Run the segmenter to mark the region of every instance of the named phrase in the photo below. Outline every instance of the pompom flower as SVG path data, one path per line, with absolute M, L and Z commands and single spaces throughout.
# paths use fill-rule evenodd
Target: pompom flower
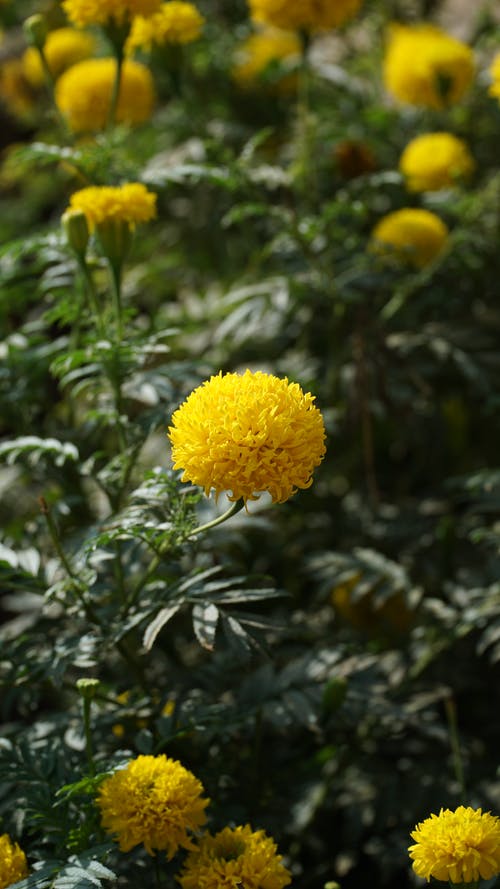
M 284 29 L 314 31 L 329 30 L 339 26 L 356 14 L 361 6 L 363 0 L 247 0 L 250 10 L 251 17 L 255 22 L 273 26 Z
M 472 173 L 475 164 L 467 145 L 464 141 L 449 133 L 442 132 L 419 135 L 407 145 L 400 158 L 399 166 L 401 173 L 405 176 L 408 189 L 412 191 L 419 192 L 428 190 L 433 191 L 452 186 Z
M 436 26 L 428 24 L 419 24 L 412 26 L 394 25 L 390 27 L 388 44 L 383 66 L 383 75 L 386 89 L 400 101 L 412 105 L 436 109 L 443 109 L 459 101 L 471 83 L 474 73 L 473 53 L 469 46 L 451 36 Z
M 127 44 L 127 52 L 138 48 L 150 50 L 153 45 L 175 44 L 179 45 L 191 43 L 199 37 L 206 21 L 194 4 L 180 0 L 169 0 L 169 2 L 163 3 L 157 13 L 148 18 L 140 16 L 134 19 L 131 32 Z
M 492 64 L 489 70 L 490 75 L 492 79 L 492 82 L 489 88 L 489 94 L 494 97 L 498 98 L 500 101 L 500 53 L 498 53 L 493 60 Z
M 5 889 L 9 886 L 25 878 L 28 874 L 28 869 L 26 856 L 17 843 L 13 842 L 7 834 L 0 835 L 0 889 Z
M 91 35 L 72 28 L 67 27 L 54 30 L 48 34 L 43 49 L 47 64 L 54 79 L 58 78 L 66 69 L 79 62 L 90 57 L 94 53 L 95 43 Z M 38 49 L 30 45 L 23 55 L 23 68 L 26 78 L 33 86 L 38 87 L 44 83 L 45 75 Z
M 291 92 L 296 88 L 297 82 L 296 76 L 288 71 L 299 63 L 302 53 L 302 44 L 298 35 L 294 32 L 271 28 L 267 28 L 250 36 L 236 49 L 235 62 L 232 69 L 232 77 L 242 89 L 250 89 L 257 86 L 270 88 L 280 92 Z
M 69 20 L 78 27 L 83 27 L 96 24 L 101 26 L 114 25 L 122 25 L 130 21 L 137 15 L 150 16 L 158 10 L 161 0 L 63 0 L 62 6 Z
M 460 806 L 454 811 L 441 809 L 438 816 L 433 814 L 417 825 L 411 836 L 416 843 L 408 848 L 414 872 L 428 881 L 433 877 L 438 880 L 454 883 L 477 883 L 480 879 L 489 880 L 500 872 L 500 821 L 498 817 L 469 807 Z
M 448 236 L 448 229 L 444 222 L 435 214 L 425 209 L 413 208 L 404 208 L 387 215 L 381 219 L 372 231 L 371 240 L 371 249 L 382 256 L 395 257 L 419 268 L 423 267 L 433 261 L 443 249 Z
M 105 127 L 108 119 L 116 70 L 116 62 L 112 57 L 86 60 L 74 65 L 62 74 L 56 84 L 55 95 L 57 106 L 67 120 L 70 127 L 76 133 L 99 131 Z M 152 113 L 155 99 L 153 81 L 149 68 L 132 60 L 126 60 L 122 68 L 120 89 L 116 112 L 116 121 L 132 125 L 142 123 L 149 119 Z
M 313 469 L 321 462 L 325 452 L 325 431 L 322 417 L 311 394 L 304 394 L 299 385 L 259 371 L 247 371 L 242 375 L 231 373 L 214 376 L 193 391 L 173 415 L 169 430 L 174 468 L 185 470 L 182 479 L 203 487 L 207 496 L 213 487 L 217 495 L 227 491 L 230 500 L 255 500 L 261 492 L 268 491 L 274 502 L 285 502 L 299 489 L 311 486 Z
M 76 192 L 70 197 L 69 211 L 80 210 L 85 214 L 90 231 L 97 226 L 111 222 L 124 222 L 133 230 L 137 224 L 149 221 L 156 216 L 156 194 L 149 192 L 142 183 L 128 183 L 117 187 L 107 186 L 90 186 Z
M 263 830 L 253 831 L 248 824 L 231 829 L 227 827 L 214 835 L 207 833 L 200 840 L 196 849 L 188 853 L 183 869 L 177 879 L 183 889 L 235 889 L 240 886 L 249 889 L 282 889 L 291 882 L 291 875 L 282 863 L 282 856 L 278 854 L 276 844 Z
M 97 800 L 97 804 L 101 811 L 103 828 L 117 840 L 121 851 L 126 852 L 142 843 L 149 855 L 154 855 L 156 850 L 165 852 L 170 860 L 180 847 L 191 850 L 194 846 L 188 832 L 197 831 L 206 821 L 205 809 L 210 800 L 202 797 L 204 791 L 201 782 L 188 770 L 178 762 L 165 756 L 140 755 L 102 782 Z

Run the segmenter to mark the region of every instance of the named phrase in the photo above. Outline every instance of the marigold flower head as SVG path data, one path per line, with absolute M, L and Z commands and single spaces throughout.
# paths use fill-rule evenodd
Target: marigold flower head
M 232 76 L 241 88 L 247 89 L 257 86 L 266 86 L 280 92 L 290 92 L 295 90 L 297 83 L 297 77 L 292 73 L 287 73 L 287 69 L 295 66 L 300 60 L 302 52 L 302 43 L 297 33 L 273 28 L 267 28 L 250 36 L 237 48 L 234 64 L 232 70 Z M 270 71 L 273 76 L 271 80 L 266 79 Z
M 361 6 L 363 0 L 247 0 L 250 10 L 251 18 L 256 22 L 285 29 L 314 31 L 329 30 L 339 26 L 356 14 Z
M 416 843 L 409 847 L 410 857 L 413 861 L 413 868 L 417 875 L 429 881 L 432 876 L 438 880 L 454 883 L 477 883 L 480 879 L 489 880 L 500 872 L 500 821 L 498 817 L 469 807 L 460 806 L 454 811 L 441 809 L 438 817 L 434 814 L 417 825 L 411 836 Z
M 62 6 L 69 20 L 78 27 L 83 27 L 95 24 L 103 26 L 112 25 L 122 25 L 132 20 L 135 15 L 150 16 L 158 10 L 161 0 L 63 0 Z
M 28 874 L 28 869 L 26 856 L 17 843 L 13 842 L 7 834 L 0 835 L 0 889 L 5 889 L 9 886 L 25 878 Z
M 27 116 L 33 110 L 35 103 L 35 97 L 25 75 L 23 61 L 19 58 L 12 58 L 4 61 L 0 66 L 0 99 L 12 114 L 21 118 Z
M 79 210 L 84 213 L 91 231 L 97 226 L 110 222 L 124 222 L 133 230 L 137 224 L 149 221 L 156 216 L 156 195 L 150 191 L 141 183 L 127 183 L 116 187 L 108 186 L 90 186 L 75 192 L 70 199 L 70 210 Z
M 87 59 L 71 67 L 61 75 L 56 84 L 55 95 L 57 105 L 73 131 L 77 133 L 99 131 L 105 127 L 108 119 L 116 69 L 116 61 L 112 58 Z M 152 113 L 155 99 L 153 81 L 150 70 L 140 63 L 126 59 L 122 68 L 120 88 L 115 121 L 132 125 L 142 123 L 149 119 Z
M 465 142 L 452 134 L 444 132 L 437 132 L 418 136 L 407 145 L 400 158 L 399 167 L 406 180 L 409 190 L 417 192 L 429 190 L 433 191 L 452 186 L 472 173 L 475 165 L 471 154 Z
M 380 220 L 372 231 L 371 240 L 371 248 L 377 253 L 383 256 L 394 256 L 416 267 L 423 267 L 433 261 L 443 249 L 448 236 L 448 229 L 444 222 L 435 214 L 425 209 L 415 208 L 405 208 L 388 214 Z
M 442 109 L 458 101 L 470 85 L 474 74 L 474 65 L 472 49 L 434 25 L 424 24 L 409 26 L 394 24 L 390 27 L 388 44 L 383 66 L 383 75 L 386 89 L 401 101 L 408 104 L 436 109 Z
M 494 97 L 498 98 L 500 101 L 500 52 L 494 58 L 491 66 L 489 70 L 490 75 L 492 79 L 492 82 L 489 88 L 489 94 Z
M 197 831 L 206 821 L 205 809 L 210 800 L 202 797 L 204 791 L 201 782 L 179 762 L 164 756 L 140 755 L 123 769 L 117 771 L 101 784 L 97 804 L 101 811 L 103 828 L 117 839 L 121 851 L 125 852 L 142 843 L 149 855 L 154 855 L 156 850 L 165 852 L 170 860 L 180 847 L 187 849 L 195 848 L 188 832 Z
M 180 0 L 169 0 L 169 2 L 163 3 L 158 11 L 152 16 L 147 18 L 139 16 L 134 19 L 131 32 L 127 44 L 127 52 L 138 48 L 150 50 L 153 45 L 178 44 L 188 44 L 199 38 L 204 26 L 205 20 L 194 4 Z
M 282 863 L 282 856 L 278 854 L 276 844 L 263 830 L 253 831 L 249 825 L 232 828 L 225 828 L 213 836 L 207 833 L 201 838 L 195 850 L 188 853 L 183 869 L 177 879 L 183 889 L 234 889 L 239 886 L 243 886 L 247 889 L 282 889 L 291 882 L 291 875 Z
M 313 469 L 321 462 L 325 452 L 323 420 L 311 394 L 304 394 L 299 385 L 259 371 L 247 371 L 242 375 L 231 373 L 214 376 L 194 390 L 174 414 L 169 432 L 174 468 L 185 470 L 182 479 L 203 487 L 207 496 L 213 487 L 217 495 L 227 491 L 230 500 L 255 500 L 262 491 L 268 491 L 274 502 L 285 502 L 300 488 L 308 488 L 312 482 Z
M 95 43 L 91 35 L 69 27 L 52 30 L 48 35 L 43 48 L 44 53 L 50 72 L 55 80 L 67 69 L 78 62 L 88 58 L 94 53 Z M 23 68 L 26 78 L 33 86 L 38 87 L 44 83 L 45 75 L 39 51 L 32 45 L 25 52 L 23 56 Z

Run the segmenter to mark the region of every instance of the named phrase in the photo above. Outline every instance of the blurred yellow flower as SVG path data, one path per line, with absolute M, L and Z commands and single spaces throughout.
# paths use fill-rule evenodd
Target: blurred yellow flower
M 125 222 L 132 231 L 137 224 L 149 221 L 156 216 L 156 194 L 149 192 L 142 183 L 127 183 L 117 187 L 107 186 L 90 186 L 76 192 L 71 196 L 69 210 L 81 210 L 85 215 L 91 232 L 95 227 L 111 222 Z M 117 698 L 121 702 L 125 702 L 124 693 Z
M 75 29 L 67 27 L 54 30 L 48 34 L 43 49 L 48 66 L 54 79 L 58 78 L 65 70 L 78 62 L 88 58 L 93 54 L 95 47 L 95 41 L 91 35 Z M 39 50 L 30 45 L 23 55 L 23 68 L 26 78 L 33 86 L 38 87 L 44 83 L 45 75 L 42 65 Z
M 442 220 L 435 214 L 425 209 L 415 208 L 404 208 L 388 214 L 380 220 L 373 230 L 371 237 L 371 249 L 382 256 L 395 257 L 416 267 L 423 267 L 433 261 L 442 250 L 448 237 L 448 229 Z
M 474 65 L 472 49 L 434 25 L 422 23 L 412 26 L 390 25 L 387 49 L 383 65 L 383 75 L 386 89 L 401 101 L 412 105 L 438 109 L 444 108 L 458 101 L 470 85 L 474 75 Z
M 69 20 L 78 27 L 83 27 L 94 24 L 105 26 L 110 24 L 115 25 L 122 25 L 132 20 L 135 15 L 149 16 L 156 12 L 160 6 L 161 0 L 63 0 L 62 6 Z
M 205 24 L 205 20 L 194 4 L 180 0 L 169 0 L 169 2 L 163 3 L 157 13 L 148 18 L 139 16 L 134 19 L 131 32 L 127 44 L 127 52 L 138 48 L 150 50 L 153 45 L 176 44 L 187 44 L 196 40 L 200 35 Z
M 489 70 L 492 79 L 492 83 L 489 88 L 489 94 L 494 97 L 498 98 L 500 101 L 500 52 L 495 57 Z
M 401 155 L 399 166 L 401 173 L 405 176 L 408 189 L 412 191 L 419 192 L 428 190 L 433 191 L 452 186 L 472 173 L 475 166 L 474 161 L 466 143 L 461 139 L 449 133 L 443 132 L 437 132 L 419 135 L 408 144 Z
M 70 127 L 76 133 L 102 130 L 106 125 L 109 113 L 117 62 L 112 58 L 87 59 L 74 65 L 62 74 L 56 84 L 55 97 L 58 108 L 67 120 Z M 116 121 L 131 124 L 139 124 L 149 119 L 152 113 L 155 99 L 152 75 L 147 67 L 134 61 L 126 60 L 123 65 L 119 96 L 116 113 Z
M 27 115 L 33 110 L 35 103 L 35 97 L 25 76 L 23 61 L 19 58 L 11 58 L 4 61 L 0 66 L 0 98 L 7 108 L 13 115 L 21 118 Z
M 335 586 L 331 592 L 331 601 L 340 617 L 357 630 L 373 638 L 390 638 L 404 634 L 409 630 L 414 619 L 414 615 L 406 603 L 403 593 L 395 592 L 385 598 L 378 600 L 377 595 L 377 582 L 371 582 L 359 572 L 354 572 Z
M 174 414 L 169 432 L 174 468 L 185 470 L 182 479 L 203 487 L 207 495 L 214 489 L 217 495 L 226 491 L 230 500 L 256 500 L 261 492 L 267 491 L 275 502 L 285 502 L 299 489 L 308 488 L 312 483 L 312 474 L 325 455 L 325 431 L 322 416 L 311 394 L 304 394 L 299 385 L 259 371 L 246 370 L 243 375 L 232 373 L 214 376 L 194 390 Z
M 360 8 L 363 0 L 319 0 L 247 0 L 250 10 L 251 17 L 254 21 L 284 29 L 317 31 L 333 29 L 354 16 Z
M 196 848 L 187 855 L 183 868 L 177 879 L 183 889 L 231 889 L 239 886 L 272 889 L 282 889 L 291 882 L 291 874 L 282 863 L 282 856 L 278 854 L 276 844 L 263 830 L 253 831 L 249 825 L 232 828 L 225 828 L 214 835 L 207 833 L 201 838 Z
M 0 889 L 5 889 L 12 884 L 21 880 L 28 875 L 28 869 L 26 856 L 17 843 L 13 842 L 7 834 L 0 835 Z
M 103 828 L 117 840 L 121 851 L 126 852 L 142 843 L 149 855 L 155 855 L 155 850 L 166 851 L 168 859 L 172 858 L 179 848 L 192 849 L 194 844 L 187 833 L 199 830 L 206 820 L 205 809 L 209 802 L 207 798 L 202 798 L 203 786 L 195 776 L 178 762 L 164 756 L 141 755 L 104 780 L 100 787 L 97 804 L 101 811 Z
M 250 36 L 236 49 L 235 62 L 232 69 L 232 77 L 242 89 L 250 89 L 257 86 L 284 93 L 295 91 L 297 84 L 297 78 L 295 73 L 289 73 L 291 68 L 295 68 L 300 61 L 302 54 L 302 43 L 298 35 L 294 32 L 271 28 L 267 28 Z
M 489 880 L 500 872 L 500 821 L 498 817 L 469 807 L 460 806 L 454 811 L 441 809 L 438 816 L 433 814 L 417 825 L 411 836 L 416 843 L 408 848 L 414 872 L 428 881 L 433 877 L 438 880 L 453 883 L 477 883 L 480 879 Z

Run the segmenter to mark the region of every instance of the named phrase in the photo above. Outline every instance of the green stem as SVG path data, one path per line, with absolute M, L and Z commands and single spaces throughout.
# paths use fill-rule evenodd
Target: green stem
M 115 122 L 118 105 L 120 91 L 122 72 L 124 57 L 124 48 L 122 44 L 121 46 L 115 46 L 115 51 L 116 65 L 115 76 L 111 98 L 107 123 L 107 128 L 110 129 L 114 126 Z
M 308 59 L 309 36 L 306 32 L 302 35 L 303 45 L 300 67 L 298 73 L 297 114 L 297 123 L 299 147 L 298 152 L 297 175 L 299 190 L 303 198 L 307 200 L 314 196 L 314 191 L 312 155 L 313 151 L 310 112 L 310 75 Z
M 157 554 L 151 561 L 146 571 L 130 594 L 125 605 L 124 617 L 130 609 L 135 603 L 143 588 L 154 575 L 171 545 L 171 541 L 167 540 L 163 547 L 160 548 Z M 232 517 L 244 507 L 244 501 L 242 498 L 232 503 L 230 508 L 224 513 L 209 522 L 199 526 L 186 534 L 181 542 L 213 528 Z
M 39 497 L 39 503 L 41 512 L 45 519 L 52 542 L 57 555 L 64 569 L 72 584 L 72 587 L 88 618 L 94 623 L 99 623 L 97 616 L 92 607 L 86 600 L 84 594 L 85 589 L 81 584 L 76 575 L 62 547 L 57 527 L 52 515 L 49 507 L 44 497 Z
M 102 314 L 100 310 L 98 296 L 93 277 L 84 256 L 79 255 L 77 258 L 79 267 L 81 271 L 84 280 L 86 293 L 90 310 L 93 316 L 99 337 L 103 337 L 104 328 Z
M 83 699 L 83 718 L 85 741 L 89 774 L 92 778 L 95 774 L 95 769 L 90 721 L 91 702 L 90 698 L 85 696 Z
M 43 47 L 38 46 L 37 48 L 45 78 L 47 87 L 57 120 L 62 131 L 65 141 L 72 142 L 73 138 L 64 115 L 61 112 L 56 102 L 55 87 L 56 82 L 49 66 L 45 52 Z
M 113 301 L 115 313 L 116 327 L 116 338 L 118 343 L 121 343 L 123 333 L 122 316 L 122 302 L 121 298 L 122 284 L 122 269 L 121 262 L 113 262 L 115 261 L 109 263 L 110 267 L 112 283 Z

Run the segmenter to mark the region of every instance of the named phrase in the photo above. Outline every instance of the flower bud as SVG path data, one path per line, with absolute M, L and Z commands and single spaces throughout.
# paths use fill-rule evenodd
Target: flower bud
M 63 214 L 61 219 L 68 243 L 77 255 L 81 258 L 85 256 L 89 238 L 89 232 L 88 225 L 85 213 L 80 210 L 68 210 Z
M 23 28 L 25 36 L 29 44 L 40 50 L 43 49 L 47 36 L 48 30 L 46 18 L 41 14 L 34 14 L 27 18 L 23 24 Z

